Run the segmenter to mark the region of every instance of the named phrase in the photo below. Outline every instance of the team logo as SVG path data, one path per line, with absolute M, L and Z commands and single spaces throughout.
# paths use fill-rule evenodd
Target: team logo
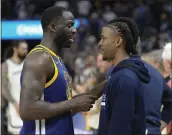
M 106 105 L 106 94 L 103 94 L 102 97 L 101 105 L 102 107 Z
M 67 84 L 66 89 L 66 94 L 69 101 L 72 97 L 72 80 L 68 73 L 65 71 L 64 72 L 64 77 L 66 81 L 66 86 Z

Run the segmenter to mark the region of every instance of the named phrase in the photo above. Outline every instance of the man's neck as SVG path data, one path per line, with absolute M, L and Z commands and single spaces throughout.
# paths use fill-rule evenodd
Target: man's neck
M 114 66 L 115 66 L 120 62 L 125 59 L 128 59 L 129 57 L 129 56 L 126 52 L 122 51 L 118 51 L 116 54 L 116 55 L 113 61 L 112 62 Z
M 14 63 L 18 64 L 22 63 L 22 61 L 18 56 L 14 55 L 11 57 L 11 59 Z
M 60 53 L 60 51 L 57 46 L 55 42 L 54 41 L 53 35 L 52 37 L 49 33 L 44 33 L 43 37 L 40 44 L 45 46 L 49 49 L 56 53 L 56 54 Z

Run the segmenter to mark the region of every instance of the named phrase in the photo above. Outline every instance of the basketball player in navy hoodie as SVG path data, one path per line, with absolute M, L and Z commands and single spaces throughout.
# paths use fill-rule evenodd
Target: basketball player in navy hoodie
M 138 43 L 139 36 L 137 26 L 131 19 L 125 18 L 118 18 L 120 19 L 113 20 L 106 26 L 103 28 L 101 41 L 100 41 L 99 45 L 102 51 L 105 60 L 112 59 L 115 67 L 111 74 L 110 80 L 104 92 L 101 111 L 99 129 L 99 134 L 120 134 L 124 133 L 129 134 L 146 134 L 144 133 L 153 134 L 160 134 L 160 115 L 161 101 L 165 105 L 169 106 L 172 100 L 171 93 L 165 82 L 159 72 L 153 67 L 149 64 L 141 60 L 140 56 L 138 56 L 139 51 L 136 44 Z M 130 73 L 134 71 L 138 78 L 134 78 L 133 74 Z M 147 72 L 143 65 L 146 65 L 149 75 L 145 72 Z M 146 128 L 145 130 L 144 123 L 144 117 L 146 120 Z M 121 68 L 121 65 L 125 65 L 126 68 Z M 140 91 L 136 86 L 140 85 Z M 139 80 L 145 82 L 140 84 Z M 123 43 L 120 43 L 122 39 Z M 145 106 L 145 109 L 142 107 Z M 146 83 L 149 82 L 147 85 Z
M 146 125 L 145 104 L 143 90 L 143 83 L 149 83 L 150 80 L 148 71 L 146 67 L 144 66 L 143 62 L 134 57 L 130 59 L 131 54 L 133 55 L 137 55 L 137 50 L 135 42 L 137 42 L 138 38 L 134 38 L 132 31 L 131 32 L 130 27 L 124 20 L 127 18 L 118 18 L 120 19 L 110 21 L 107 25 L 103 27 L 101 37 L 99 44 L 100 49 L 104 60 L 112 60 L 114 68 L 112 71 L 111 76 L 106 86 L 103 97 L 103 101 L 102 106 L 103 105 L 101 112 L 100 118 L 100 122 L 98 134 L 108 135 L 117 134 L 145 134 L 146 129 Z M 139 34 L 138 29 L 135 29 L 135 33 Z M 130 20 L 133 24 L 137 28 L 136 24 Z

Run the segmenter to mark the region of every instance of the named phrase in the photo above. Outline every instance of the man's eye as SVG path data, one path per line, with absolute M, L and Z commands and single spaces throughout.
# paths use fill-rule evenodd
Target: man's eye
M 68 26 L 68 28 L 72 27 L 73 26 L 71 22 Z

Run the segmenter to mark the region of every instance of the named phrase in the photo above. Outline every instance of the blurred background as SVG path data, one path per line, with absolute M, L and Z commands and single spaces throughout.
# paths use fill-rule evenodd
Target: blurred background
M 96 0 L 49 0 L 2 0 L 2 41 L 1 63 L 4 62 L 13 55 L 14 51 L 14 44 L 18 44 L 25 43 L 29 51 L 34 47 L 39 44 L 42 36 L 42 29 L 40 23 L 41 13 L 48 7 L 53 5 L 56 6 L 61 6 L 71 10 L 75 17 L 75 26 L 78 32 L 77 34 L 75 43 L 71 49 L 65 49 L 61 55 L 68 70 L 73 80 L 74 91 L 73 92 L 74 95 L 85 92 L 104 79 L 104 76 L 110 67 L 112 66 L 110 62 L 106 62 L 102 60 L 102 56 L 99 53 L 97 45 L 100 38 L 101 30 L 102 26 L 112 19 L 122 16 L 129 17 L 136 21 L 140 29 L 141 49 L 141 54 L 144 60 L 145 60 L 157 68 L 167 80 L 168 83 L 170 76 L 170 72 L 164 65 L 164 61 L 161 55 L 163 51 L 164 45 L 172 40 L 172 0 L 120 0 L 116 1 Z M 75 133 L 89 133 L 97 131 L 101 103 L 101 99 L 99 99 L 91 111 L 87 113 L 78 113 L 73 117 L 75 130 Z M 8 113 L 6 98 L 2 96 L 4 103 L 1 107 L 1 110 L 3 107 L 4 116 L 3 129 L 8 132 L 8 121 Z M 9 51 L 11 47 L 13 51 Z

